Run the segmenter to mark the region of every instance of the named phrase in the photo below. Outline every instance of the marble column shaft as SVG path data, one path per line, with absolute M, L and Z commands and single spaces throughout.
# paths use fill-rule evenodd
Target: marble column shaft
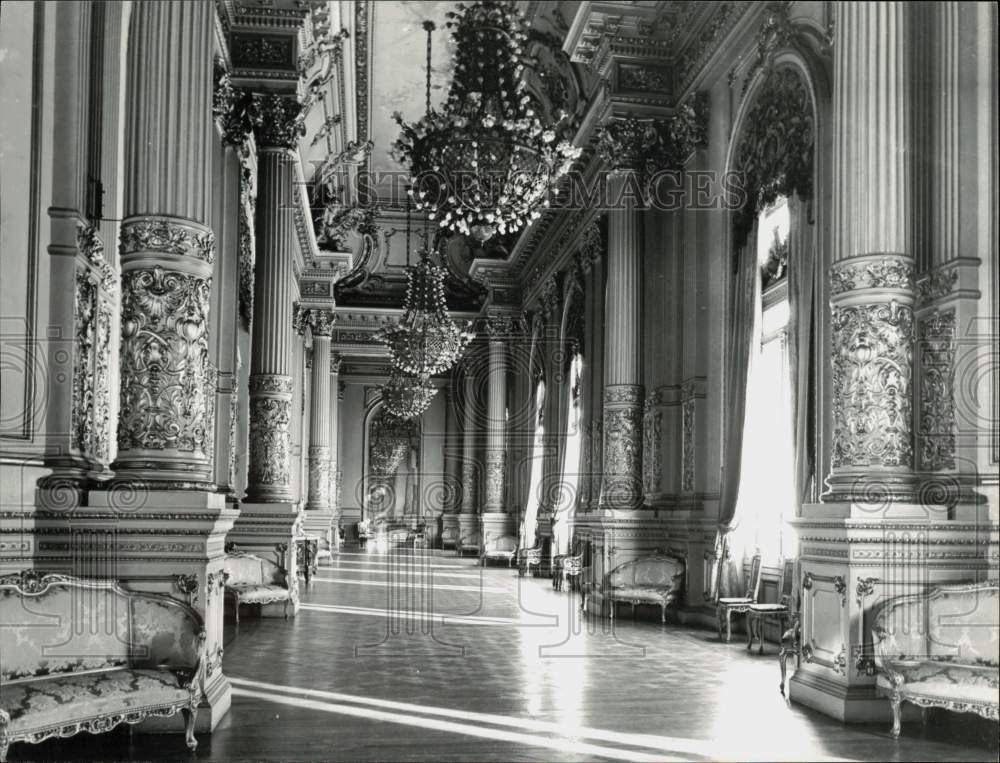
M 905 1 L 870 4 L 839 3 L 835 50 L 834 109 L 838 124 L 834 131 L 834 263 L 831 269 L 833 380 L 833 459 L 826 500 L 866 500 L 907 499 L 913 492 L 913 412 L 912 408 L 914 268 L 912 241 L 913 150 L 911 53 L 910 46 L 911 9 Z
M 250 395 L 250 444 L 247 501 L 257 503 L 285 503 L 293 501 L 290 433 L 292 386 L 293 248 L 297 245 L 292 204 L 295 156 L 290 149 L 264 145 L 258 149 L 258 194 L 256 208 L 256 241 L 254 311 L 249 389 Z
M 307 509 L 312 510 L 329 511 L 331 507 L 330 487 L 331 451 L 331 437 L 330 416 L 331 410 L 330 333 L 321 333 L 315 326 L 313 331 L 310 414 L 309 464 L 308 468 L 309 482 Z
M 166 2 L 137 5 L 131 20 L 125 156 L 124 216 L 120 237 L 122 274 L 119 449 L 114 468 L 121 479 L 167 488 L 205 488 L 212 484 L 215 372 L 209 356 L 208 323 L 215 245 L 210 226 L 212 111 L 212 44 L 214 37 L 213 6 L 204 3 Z
M 446 400 L 445 416 L 445 427 L 444 472 L 445 488 L 443 492 L 445 498 L 443 507 L 444 513 L 451 514 L 457 513 L 460 508 L 459 496 L 460 491 L 455 483 L 459 478 L 459 464 L 461 460 L 458 455 L 457 450 L 459 445 L 457 428 L 459 412 L 456 403 L 456 396 L 449 386 L 442 390 Z
M 642 337 L 642 252 L 642 218 L 635 199 L 625 191 L 629 170 L 615 172 L 610 176 L 609 189 L 615 207 L 608 212 L 608 241 L 605 336 L 604 419 L 604 475 L 600 503 L 601 509 L 634 510 L 642 507 L 641 456 L 643 389 L 641 381 Z
M 329 368 L 330 372 L 329 379 L 330 388 L 329 393 L 329 437 L 330 447 L 329 486 L 330 504 L 333 515 L 332 523 L 335 533 L 339 526 L 339 430 L 339 413 L 340 389 L 339 373 L 343 357 L 338 353 L 331 353 Z

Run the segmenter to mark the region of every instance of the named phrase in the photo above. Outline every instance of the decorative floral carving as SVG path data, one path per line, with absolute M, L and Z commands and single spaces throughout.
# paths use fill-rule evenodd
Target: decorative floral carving
M 257 485 L 283 487 L 291 485 L 291 437 L 289 429 L 291 410 L 291 400 L 273 397 L 252 397 L 250 401 L 250 447 L 249 460 L 250 482 Z M 270 377 L 286 379 L 288 377 Z M 269 377 L 255 377 L 257 379 Z
M 308 509 L 329 509 L 330 503 L 331 464 L 330 450 L 329 446 L 320 446 L 310 445 L 308 451 L 308 474 L 309 494 Z
M 120 250 L 122 255 L 146 252 L 166 253 L 197 258 L 209 264 L 214 263 L 215 249 L 214 234 L 209 230 L 173 219 L 144 217 L 139 219 L 128 220 L 122 224 L 120 236 Z
M 759 213 L 776 201 L 778 197 L 795 195 L 804 200 L 812 199 L 815 130 L 812 103 L 808 88 L 796 70 L 782 67 L 770 74 L 757 92 L 754 103 L 744 121 L 746 126 L 740 141 L 736 166 L 743 176 L 743 203 L 734 216 L 734 233 L 736 248 L 742 247 Z
M 834 466 L 912 466 L 912 417 L 911 394 L 912 358 L 912 313 L 909 307 L 893 303 L 833 308 Z
M 637 385 L 612 385 L 604 388 L 604 477 L 601 501 L 602 506 L 623 509 L 637 508 L 642 502 L 641 463 L 642 414 L 641 402 L 642 387 Z
M 954 393 L 956 318 L 954 309 L 942 312 L 936 312 L 918 322 L 919 379 L 920 383 L 918 440 L 920 467 L 925 470 L 955 469 L 955 408 Z
M 97 314 L 97 289 L 86 270 L 78 270 L 76 274 L 75 319 L 74 382 L 72 392 L 73 445 L 82 454 L 92 453 L 94 441 L 94 378 L 93 373 L 95 326 Z
M 874 577 L 863 577 L 857 579 L 856 588 L 856 599 L 860 608 L 866 598 L 874 593 L 875 585 L 880 582 L 880 578 Z
M 187 597 L 188 605 L 197 606 L 198 596 L 199 581 L 197 574 L 178 574 L 174 576 L 174 584 L 179 591 Z
M 649 401 L 647 399 L 647 408 L 643 416 L 643 483 L 645 494 L 660 492 L 662 471 L 660 446 L 662 431 L 662 412 L 658 411 L 653 407 L 648 405 Z
M 884 257 L 877 260 L 855 262 L 848 260 L 831 267 L 831 294 L 835 295 L 860 289 L 899 289 L 912 290 L 914 281 L 914 265 L 909 259 Z
M 485 503 L 488 510 L 497 511 L 503 511 L 505 462 L 506 452 L 502 450 L 491 449 L 487 452 L 485 483 Z
M 111 443 L 114 436 L 114 424 L 111 411 L 112 387 L 111 365 L 113 312 L 112 304 L 100 299 L 98 306 L 96 337 L 96 344 L 94 352 L 93 404 L 94 424 L 93 455 L 102 465 L 108 465 L 111 457 Z
M 958 280 L 958 270 L 953 269 L 949 270 L 936 270 L 922 276 L 917 282 L 917 287 L 920 303 L 924 304 L 932 302 L 947 296 L 953 292 Z
M 682 401 L 682 491 L 691 492 L 695 489 L 695 452 L 694 439 L 695 401 L 692 397 Z
M 209 382 L 214 380 L 208 352 L 207 321 L 211 279 L 162 269 L 158 266 L 150 270 L 132 270 L 123 275 L 121 367 L 121 410 L 118 437 L 120 451 L 173 449 L 204 456 L 208 433 L 206 429 L 214 406 L 214 397 L 206 394 Z
M 238 218 L 239 239 L 238 260 L 238 278 L 239 282 L 238 301 L 240 321 L 244 330 L 250 331 L 253 317 L 253 299 L 255 272 L 255 243 L 252 213 L 254 202 L 251 193 L 250 170 L 245 167 L 241 170 L 240 199 Z

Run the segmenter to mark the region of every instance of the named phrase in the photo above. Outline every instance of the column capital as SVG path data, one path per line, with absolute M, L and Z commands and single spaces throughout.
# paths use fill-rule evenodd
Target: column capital
M 224 143 L 237 146 L 243 145 L 247 137 L 252 133 L 259 148 L 296 148 L 299 137 L 305 133 L 303 106 L 294 94 L 261 93 L 233 86 L 229 76 L 224 70 L 216 69 L 213 97 L 213 113 L 221 125 Z
M 328 337 L 332 336 L 333 328 L 336 322 L 336 315 L 333 310 L 326 308 L 320 308 L 307 306 L 300 303 L 295 303 L 293 314 L 293 327 L 297 334 L 304 334 L 306 327 L 310 328 L 313 336 Z
M 487 315 L 484 328 L 491 342 L 501 342 L 515 334 L 519 333 L 524 320 L 519 315 L 506 313 L 494 313 L 496 314 Z
M 581 239 L 576 259 L 584 275 L 588 275 L 596 264 L 601 261 L 607 249 L 603 238 L 598 220 L 593 220 L 585 229 Z

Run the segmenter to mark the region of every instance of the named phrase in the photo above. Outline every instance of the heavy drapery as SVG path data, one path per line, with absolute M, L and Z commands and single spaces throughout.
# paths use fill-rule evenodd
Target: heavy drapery
M 814 227 L 809 221 L 807 202 L 794 195 L 789 199 L 790 219 L 788 277 L 789 309 L 789 360 L 794 462 L 794 499 L 800 503 L 807 501 L 815 466 L 813 455 L 812 439 L 813 351 L 812 347 L 815 282 L 815 266 Z

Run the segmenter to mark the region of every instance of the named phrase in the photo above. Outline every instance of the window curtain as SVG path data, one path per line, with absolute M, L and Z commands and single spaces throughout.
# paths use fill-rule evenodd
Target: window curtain
M 573 520 L 579 489 L 581 447 L 582 443 L 582 391 L 580 387 L 582 383 L 582 355 L 576 354 L 573 359 L 567 381 L 568 398 L 566 402 L 567 413 L 566 420 L 566 436 L 563 455 L 562 476 L 554 519 L 553 534 L 554 553 L 558 555 L 568 554 L 570 550 Z
M 760 273 L 757 254 L 757 225 L 756 221 L 736 255 L 736 269 L 733 275 L 730 302 L 731 308 L 727 317 L 725 373 L 726 383 L 724 421 L 724 448 L 720 497 L 719 532 L 725 542 L 717 543 L 717 547 L 727 549 L 727 557 L 720 560 L 722 571 L 717 596 L 740 595 L 742 571 L 742 551 L 734 546 L 735 537 L 730 537 L 738 523 L 736 511 L 739 494 L 741 462 L 749 370 L 760 297 Z
M 533 548 L 537 541 L 537 517 L 540 499 L 541 479 L 543 469 L 545 432 L 543 415 L 545 395 L 545 384 L 540 379 L 535 388 L 534 398 L 535 426 L 531 457 L 529 485 L 521 534 L 521 548 Z
M 813 227 L 808 218 L 808 203 L 794 195 L 788 199 L 790 215 L 788 285 L 790 311 L 788 332 L 789 342 L 789 361 L 794 463 L 794 495 L 799 504 L 808 500 L 815 468 L 812 438 L 813 348 L 812 344 L 815 283 L 815 250 L 813 244 Z

